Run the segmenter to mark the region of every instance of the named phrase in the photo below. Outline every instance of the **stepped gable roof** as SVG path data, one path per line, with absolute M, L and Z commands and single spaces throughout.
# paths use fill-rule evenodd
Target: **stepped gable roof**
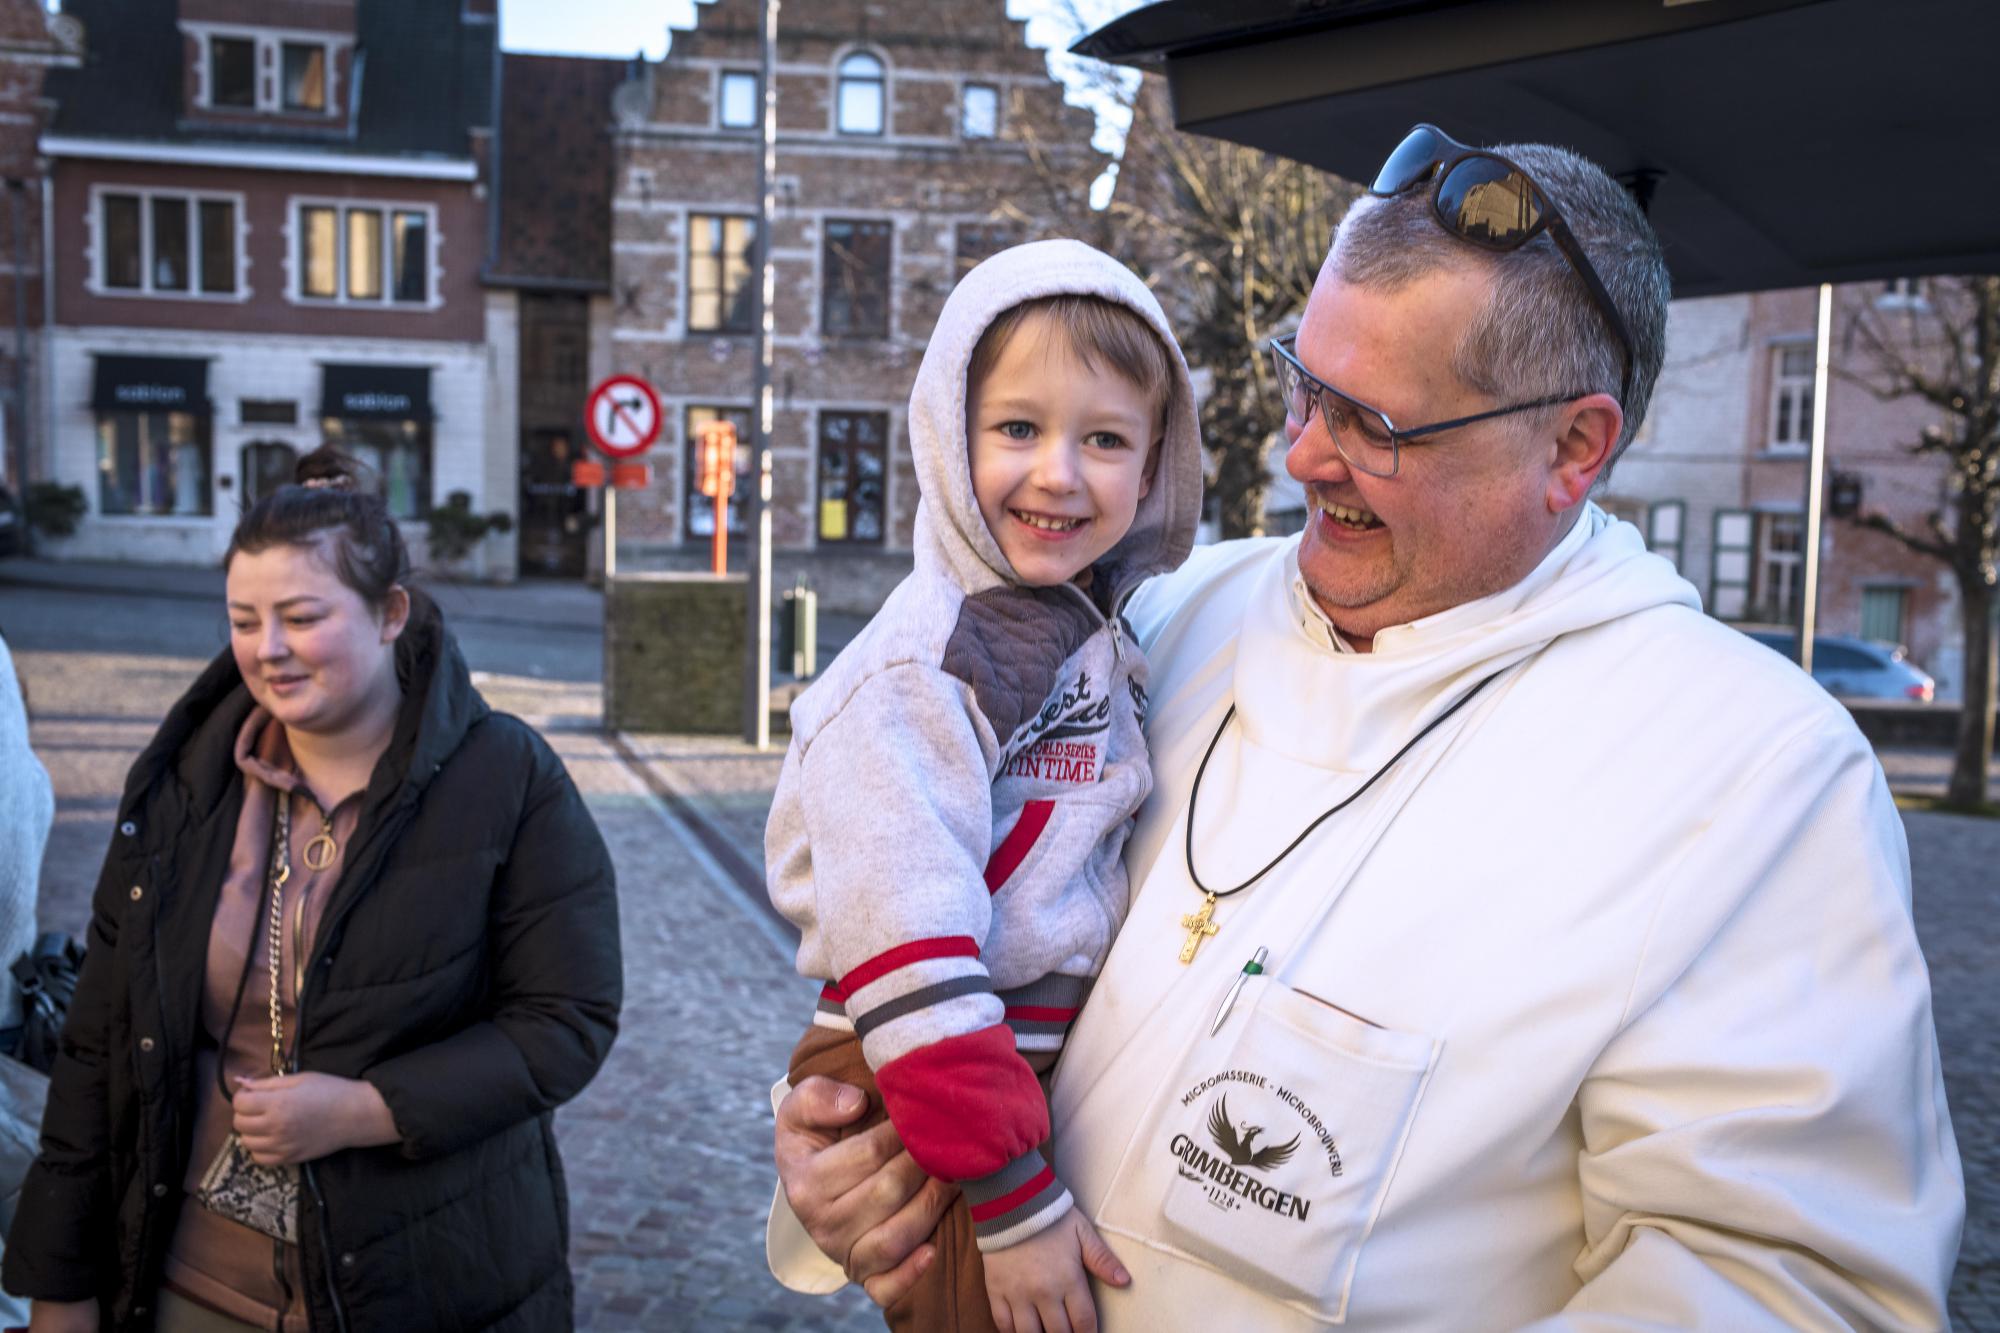
M 0 0 L 0 54 L 58 54 L 65 48 L 51 30 L 52 17 L 42 0 Z

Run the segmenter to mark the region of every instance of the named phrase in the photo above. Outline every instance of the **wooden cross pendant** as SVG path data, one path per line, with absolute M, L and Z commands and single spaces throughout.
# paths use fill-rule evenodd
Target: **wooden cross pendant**
M 1194 959 L 1200 945 L 1205 939 L 1218 933 L 1220 927 L 1211 919 L 1217 900 L 1216 895 L 1210 893 L 1196 912 L 1182 917 L 1181 925 L 1189 931 L 1179 953 L 1179 961 L 1183 964 L 1190 964 Z

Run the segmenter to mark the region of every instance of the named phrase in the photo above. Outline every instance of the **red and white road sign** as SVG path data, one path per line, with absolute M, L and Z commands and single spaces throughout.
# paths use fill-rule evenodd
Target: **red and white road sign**
M 613 375 L 600 383 L 590 392 L 585 409 L 585 423 L 589 436 L 601 451 L 616 459 L 633 458 L 645 452 L 661 434 L 662 414 L 658 396 L 647 381 L 631 375 Z

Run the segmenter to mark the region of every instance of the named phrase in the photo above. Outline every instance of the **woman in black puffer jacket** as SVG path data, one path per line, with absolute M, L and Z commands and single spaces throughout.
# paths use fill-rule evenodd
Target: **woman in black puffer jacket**
M 5 1249 L 5 1287 L 35 1299 L 35 1332 L 102 1329 L 561 1330 L 572 1325 L 566 1194 L 551 1111 L 586 1086 L 611 1047 L 621 998 L 620 954 L 612 867 L 594 824 L 558 759 L 527 725 L 486 708 L 433 604 L 403 588 L 403 543 L 379 498 L 357 490 L 348 461 L 323 449 L 299 464 L 306 485 L 282 487 L 245 514 L 227 557 L 232 643 L 176 705 L 131 771 L 96 896 L 87 957 L 51 1086 L 40 1148 Z

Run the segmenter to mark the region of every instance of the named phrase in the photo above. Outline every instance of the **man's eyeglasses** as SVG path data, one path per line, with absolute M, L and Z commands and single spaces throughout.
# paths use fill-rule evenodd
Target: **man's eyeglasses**
M 1297 358 L 1294 335 L 1269 340 L 1277 385 L 1291 424 L 1303 429 L 1314 412 L 1318 412 L 1341 457 L 1357 470 L 1388 478 L 1398 472 L 1401 443 L 1494 418 L 1554 405 L 1584 396 L 1582 392 L 1553 395 L 1459 418 L 1408 428 L 1397 428 L 1385 413 L 1345 394 L 1312 375 Z
M 1380 197 L 1398 196 L 1428 181 L 1435 181 L 1432 198 L 1434 216 L 1447 231 L 1471 244 L 1499 253 L 1523 248 L 1545 229 L 1575 271 L 1620 342 L 1625 359 L 1619 403 L 1628 404 L 1635 357 L 1631 334 L 1609 293 L 1557 209 L 1526 171 L 1502 156 L 1460 144 L 1435 126 L 1419 123 L 1387 158 L 1369 191 Z

